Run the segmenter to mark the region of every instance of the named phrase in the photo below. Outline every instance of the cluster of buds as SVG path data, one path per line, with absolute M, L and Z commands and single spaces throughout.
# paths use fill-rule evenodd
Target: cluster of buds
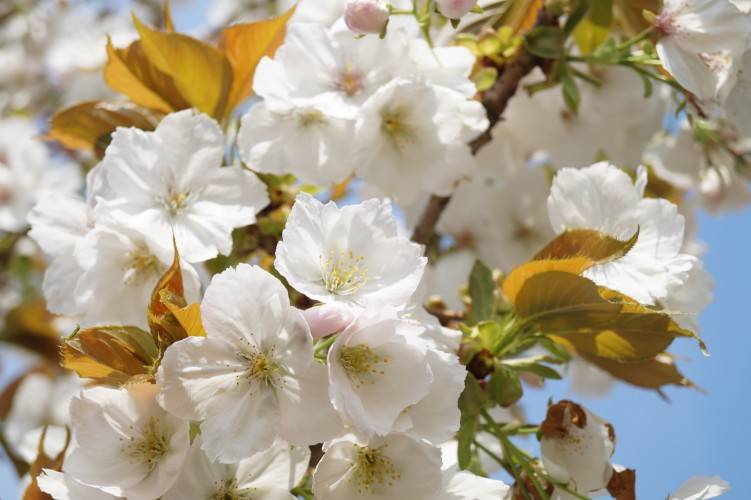
M 384 35 L 387 25 L 394 8 L 383 0 L 347 0 L 344 16 L 347 27 L 354 33 L 360 35 L 375 34 Z M 437 0 L 436 5 L 438 12 L 447 18 L 453 20 L 458 20 L 475 8 L 477 0 Z

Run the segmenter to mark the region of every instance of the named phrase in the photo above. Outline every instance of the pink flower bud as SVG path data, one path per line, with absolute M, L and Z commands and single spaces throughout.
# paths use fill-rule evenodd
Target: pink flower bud
M 344 18 L 347 26 L 353 33 L 362 35 L 367 34 L 381 34 L 385 28 L 389 18 L 389 10 L 383 0 L 348 0 L 346 4 Z
M 440 12 L 446 17 L 450 19 L 459 19 L 469 12 L 476 4 L 477 0 L 438 0 L 437 5 Z
M 354 320 L 355 316 L 347 307 L 336 303 L 332 303 L 313 307 L 303 311 L 304 317 L 309 326 L 313 338 L 318 339 L 342 331 Z

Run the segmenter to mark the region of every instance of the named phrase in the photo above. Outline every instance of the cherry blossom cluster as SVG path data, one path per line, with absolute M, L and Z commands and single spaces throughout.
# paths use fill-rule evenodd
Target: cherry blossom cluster
M 467 143 L 486 129 L 488 124 L 482 105 L 471 99 L 477 90 L 468 77 L 475 60 L 467 50 L 457 47 L 439 47 L 431 50 L 426 41 L 413 35 L 407 27 L 394 27 L 384 41 L 372 37 L 354 38 L 350 32 L 317 24 L 296 23 L 290 27 L 285 42 L 273 59 L 264 60 L 257 69 L 254 82 L 254 93 L 265 99 L 244 116 L 238 138 L 241 159 L 263 173 L 292 173 L 304 182 L 321 185 L 342 181 L 355 173 L 388 197 L 410 205 L 423 193 L 446 195 L 452 192 L 454 184 L 472 171 L 474 161 Z

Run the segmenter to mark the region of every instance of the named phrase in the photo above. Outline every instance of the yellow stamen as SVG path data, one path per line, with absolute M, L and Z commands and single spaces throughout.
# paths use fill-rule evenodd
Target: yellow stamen
M 366 384 L 370 384 L 374 382 L 374 375 L 384 375 L 384 371 L 379 365 L 384 363 L 388 363 L 388 358 L 380 356 L 370 347 L 364 344 L 359 344 L 352 346 L 343 346 L 339 353 L 338 361 L 354 385 L 358 388 Z
M 125 284 L 137 284 L 146 282 L 155 276 L 159 276 L 163 272 L 163 267 L 161 263 L 148 249 L 145 245 L 140 244 L 135 249 L 128 253 L 124 267 L 125 276 L 124 280 Z
M 139 440 L 131 436 L 129 443 L 125 446 L 123 451 L 130 457 L 138 463 L 145 464 L 149 470 L 153 470 L 162 458 L 169 450 L 169 436 L 167 430 L 162 426 L 159 417 L 152 416 L 146 422 L 141 431 L 141 436 Z
M 408 144 L 415 142 L 416 136 L 416 131 L 414 127 L 407 122 L 408 114 L 404 108 L 398 108 L 394 109 L 384 110 L 381 113 L 382 122 L 381 129 L 391 140 L 397 149 L 401 149 Z
M 306 109 L 298 113 L 298 122 L 300 126 L 304 128 L 323 123 L 325 122 L 324 114 L 320 111 L 315 109 Z
M 387 445 L 373 449 L 366 447 L 357 447 L 357 459 L 354 468 L 353 479 L 360 495 L 382 493 L 385 486 L 391 486 L 402 477 L 401 475 L 391 460 L 384 452 Z
M 363 257 L 354 255 L 351 251 L 347 252 L 336 252 L 332 250 L 327 258 L 322 259 L 322 276 L 324 287 L 331 293 L 344 296 L 353 294 L 358 290 L 367 282 L 368 276 L 368 270 L 363 265 Z

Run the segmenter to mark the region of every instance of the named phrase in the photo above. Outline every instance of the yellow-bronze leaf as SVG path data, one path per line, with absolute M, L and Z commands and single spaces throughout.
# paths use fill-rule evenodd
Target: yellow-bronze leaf
M 559 271 L 548 271 L 530 277 L 523 285 L 516 297 L 515 305 L 517 315 L 542 333 L 557 342 L 583 355 L 625 362 L 644 361 L 651 359 L 664 351 L 676 337 L 696 338 L 693 333 L 678 326 L 668 314 L 645 307 L 626 296 L 598 286 L 589 279 L 571 273 Z
M 534 260 L 521 265 L 513 270 L 503 281 L 502 290 L 505 295 L 511 303 L 516 303 L 518 294 L 521 289 L 528 279 L 541 273 L 552 271 L 562 271 L 574 274 L 579 274 L 594 264 L 594 261 L 585 257 L 575 257 L 570 259 L 548 260 Z
M 122 385 L 132 381 L 148 379 L 153 376 L 153 370 L 159 358 L 159 351 L 150 334 L 136 327 L 130 326 L 99 326 L 78 331 L 65 341 L 61 350 L 62 366 L 74 371 L 83 378 L 90 378 L 99 383 L 114 385 Z
M 108 38 L 107 49 L 108 60 L 104 69 L 104 78 L 107 84 L 114 90 L 125 95 L 137 104 L 164 113 L 168 113 L 190 107 L 177 89 L 171 77 L 161 71 L 151 63 L 146 54 L 140 41 L 134 41 L 127 48 L 121 49 L 115 48 Z
M 164 303 L 177 320 L 179 324 L 184 330 L 187 336 L 201 336 L 205 337 L 206 333 L 202 321 L 201 316 L 200 303 L 196 303 L 190 304 L 184 307 L 180 307 L 172 303 L 168 302 Z
M 234 75 L 227 108 L 227 116 L 244 99 L 251 95 L 253 79 L 257 65 L 264 56 L 273 56 L 276 50 L 281 44 L 284 38 L 287 23 L 296 10 L 294 6 L 279 17 L 252 23 L 234 25 L 223 30 L 221 46 L 231 66 Z
M 616 378 L 637 387 L 655 390 L 659 392 L 661 388 L 667 385 L 673 385 L 685 387 L 696 387 L 694 383 L 685 377 L 678 369 L 672 356 L 667 353 L 662 353 L 651 359 L 635 363 L 620 363 L 609 359 L 588 357 L 587 360 Z
M 150 62 L 163 73 L 171 77 L 177 90 L 190 106 L 215 118 L 220 119 L 224 116 L 233 82 L 232 68 L 226 57 L 217 49 L 203 42 L 180 33 L 162 32 L 151 29 L 134 16 L 134 23 L 139 33 L 143 49 Z
M 560 234 L 550 242 L 534 256 L 532 260 L 559 259 L 565 259 L 577 257 L 586 257 L 597 263 L 603 263 L 617 259 L 627 254 L 637 242 L 639 235 L 639 228 L 628 240 L 620 240 L 595 230 L 587 229 L 580 229 L 568 230 Z

